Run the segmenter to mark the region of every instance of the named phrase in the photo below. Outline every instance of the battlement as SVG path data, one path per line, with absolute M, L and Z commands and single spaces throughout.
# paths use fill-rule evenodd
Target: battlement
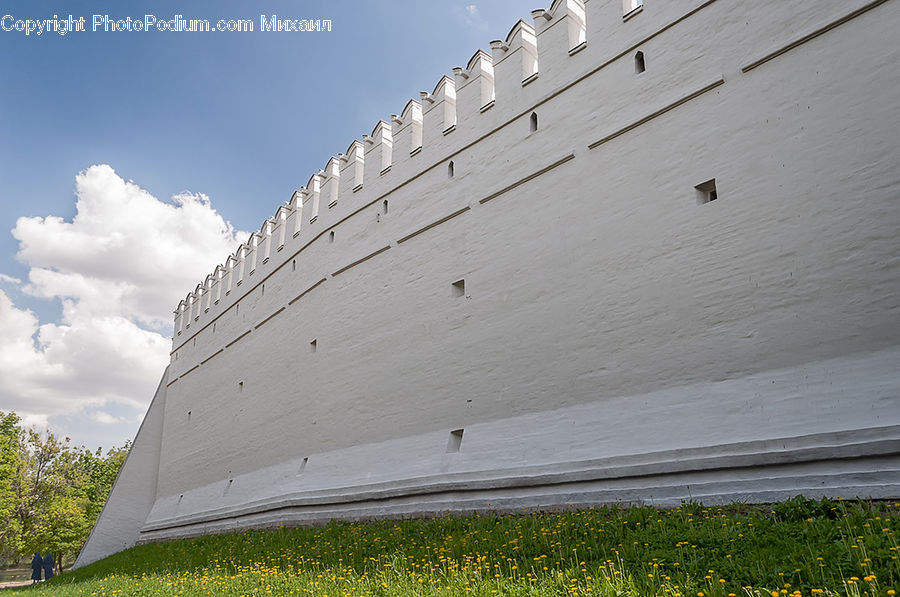
M 626 0 L 623 8 L 615 1 L 554 0 L 549 8 L 532 11 L 531 22 L 518 20 L 503 40 L 490 41 L 490 53 L 479 48 L 463 67 L 457 67 L 439 78 L 431 92 L 421 91 L 419 99 L 411 99 L 399 114 L 377 122 L 371 133 L 351 142 L 346 151 L 330 158 L 322 169 L 312 174 L 305 183 L 229 256 L 177 304 L 174 313 L 173 351 L 185 342 L 212 317 L 230 307 L 254 286 L 263 270 L 270 272 L 292 259 L 315 236 L 347 214 L 424 173 L 507 121 L 531 110 L 535 104 L 559 91 L 560 84 L 584 76 L 593 60 L 581 59 L 594 31 L 597 38 L 596 51 L 612 57 L 618 50 L 603 39 L 612 27 L 632 27 L 631 38 L 641 33 L 634 24 L 623 20 L 643 4 L 640 0 Z M 670 11 L 661 5 L 660 19 L 665 19 Z

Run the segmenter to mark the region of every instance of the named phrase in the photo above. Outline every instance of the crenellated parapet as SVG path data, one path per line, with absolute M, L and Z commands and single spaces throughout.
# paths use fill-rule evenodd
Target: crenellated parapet
M 302 199 L 301 203 L 304 222 L 314 223 L 318 218 L 320 212 L 321 192 L 322 183 L 324 178 L 324 171 L 321 170 L 311 176 L 305 187 L 301 188 Z
M 420 92 L 423 110 L 423 146 L 428 147 L 440 143 L 440 139 L 456 129 L 457 119 L 455 81 L 450 77 L 445 75 L 440 79 L 431 93 Z
M 421 103 L 415 100 L 410 100 L 406 105 L 399 116 L 395 114 L 391 116 L 392 130 L 394 141 L 394 150 L 392 158 L 394 164 L 393 169 L 405 171 L 405 165 L 422 150 L 423 138 L 423 113 Z
M 302 227 L 302 194 L 299 190 L 295 190 L 292 194 L 291 198 L 287 204 L 287 213 L 286 218 L 287 232 L 291 237 L 295 237 L 299 235 Z
M 331 157 L 327 163 L 323 171 L 321 193 L 322 199 L 329 209 L 337 205 L 339 193 L 340 171 L 340 159 L 337 157 Z
M 534 20 L 538 47 L 547 48 L 540 53 L 547 55 L 558 54 L 573 54 L 586 44 L 586 14 L 584 2 L 580 0 L 555 0 L 548 10 L 538 10 L 531 12 Z
M 363 178 L 365 183 L 373 183 L 381 176 L 388 173 L 391 169 L 393 141 L 391 124 L 382 120 L 375 125 L 371 135 L 363 135 L 364 157 Z
M 479 48 L 468 62 L 465 68 L 454 68 L 457 114 L 465 121 L 477 114 L 483 112 L 492 106 L 495 98 L 494 81 L 494 73 L 492 56 Z
M 519 20 L 512 28 L 504 41 L 496 40 L 491 42 L 493 61 L 496 96 L 500 102 L 509 101 L 519 97 L 521 88 L 525 85 L 532 83 L 538 76 L 538 62 L 537 39 L 534 27 L 523 20 Z
M 340 163 L 340 175 L 339 196 L 348 197 L 353 193 L 360 191 L 363 187 L 364 175 L 364 146 L 362 142 L 358 140 L 354 140 L 350 145 L 345 153 L 339 155 Z
M 281 251 L 284 246 L 288 235 L 287 230 L 287 222 L 290 215 L 290 209 L 287 203 L 279 207 L 274 218 L 272 237 L 272 242 L 274 246 L 274 251 Z
M 257 275 L 260 268 L 277 268 L 339 219 L 337 214 L 348 214 L 444 161 L 452 169 L 453 162 L 447 161 L 460 149 L 491 132 L 496 126 L 528 114 L 541 99 L 556 94 L 563 83 L 586 75 L 587 63 L 581 59 L 592 31 L 604 31 L 623 20 L 618 6 L 597 2 L 588 5 L 582 0 L 554 0 L 549 8 L 531 11 L 530 21 L 518 20 L 503 40 L 490 41 L 490 50 L 478 49 L 465 64 L 440 77 L 430 92 L 421 91 L 418 98 L 409 100 L 400 113 L 376 122 L 371 132 L 352 141 L 344 152 L 332 157 L 269 218 L 175 308 L 175 347 L 181 344 L 200 327 L 205 314 L 227 309 L 268 274 Z M 632 15 L 643 6 L 639 0 L 626 0 Z M 590 20 L 600 18 L 611 22 L 591 29 Z M 541 67 L 553 70 L 538 79 Z

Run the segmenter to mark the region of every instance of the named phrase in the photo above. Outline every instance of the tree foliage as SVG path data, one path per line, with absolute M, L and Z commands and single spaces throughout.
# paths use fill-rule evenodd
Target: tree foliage
M 23 428 L 17 414 L 0 412 L 0 519 L 7 522 L 0 526 L 0 562 L 8 562 L 36 552 L 53 552 L 58 568 L 70 562 L 84 544 L 101 511 L 130 447 L 128 443 L 120 448 L 112 448 L 104 454 L 100 448 L 93 452 L 83 447 L 71 447 L 69 438 L 60 439 L 49 430 L 40 433 L 32 429 Z
M 13 413 L 5 414 L 0 410 L 0 520 L 8 521 L 4 525 L 0 525 L 0 558 L 6 559 L 10 556 L 19 553 L 21 549 L 20 542 L 21 532 L 16 515 L 18 502 L 17 495 L 18 484 L 17 477 L 22 469 L 20 462 L 22 447 L 20 442 L 21 438 L 18 416 Z

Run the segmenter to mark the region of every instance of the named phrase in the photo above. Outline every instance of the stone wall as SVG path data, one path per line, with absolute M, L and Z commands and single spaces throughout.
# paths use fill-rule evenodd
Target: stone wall
M 160 462 L 155 503 L 136 533 L 141 541 L 241 528 L 351 518 L 580 505 L 616 501 L 676 504 L 682 499 L 763 501 L 796 495 L 896 497 L 900 494 L 900 218 L 899 47 L 892 42 L 900 19 L 900 4 L 892 1 L 651 1 L 624 16 L 620 0 L 558 0 L 471 60 L 336 157 L 180 304 L 165 392 L 163 429 L 155 449 Z M 104 555 L 89 542 L 79 563 Z M 106 507 L 122 499 L 119 483 Z

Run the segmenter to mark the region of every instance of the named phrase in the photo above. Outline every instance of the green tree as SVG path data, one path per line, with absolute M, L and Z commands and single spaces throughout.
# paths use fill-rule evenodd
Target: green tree
M 49 551 L 54 554 L 57 565 L 61 570 L 64 560 L 78 551 L 90 532 L 91 525 L 87 518 L 89 503 L 85 488 L 90 483 L 90 474 L 81 467 L 83 450 L 77 450 L 69 446 L 69 438 L 59 439 L 49 430 L 42 435 L 29 430 L 29 452 L 32 459 L 32 466 L 30 470 L 33 474 L 30 494 L 32 502 L 26 516 L 27 523 L 24 539 L 29 551 Z
M 0 413 L 0 520 L 9 521 L 0 528 L 0 556 L 5 560 L 39 551 L 52 553 L 59 569 L 74 557 L 82 547 L 98 517 L 130 447 L 128 443 L 121 448 L 112 448 L 104 455 L 101 448 L 93 452 L 85 448 L 71 447 L 69 438 L 60 439 L 48 429 L 42 433 L 21 427 L 18 415 Z
M 20 484 L 19 477 L 24 469 L 20 460 L 22 453 L 20 419 L 15 413 L 5 413 L 0 410 L 0 520 L 6 521 L 0 528 L 0 561 L 5 562 L 21 553 L 21 528 L 16 514 L 18 502 L 16 489 Z
M 86 515 L 91 527 L 96 523 L 103 507 L 121 468 L 130 449 L 130 441 L 126 441 L 125 445 L 119 448 L 111 448 L 102 456 L 102 449 L 98 448 L 93 454 L 86 450 L 82 450 L 82 468 L 88 472 L 89 482 L 84 486 L 86 496 L 88 500 L 88 507 Z

